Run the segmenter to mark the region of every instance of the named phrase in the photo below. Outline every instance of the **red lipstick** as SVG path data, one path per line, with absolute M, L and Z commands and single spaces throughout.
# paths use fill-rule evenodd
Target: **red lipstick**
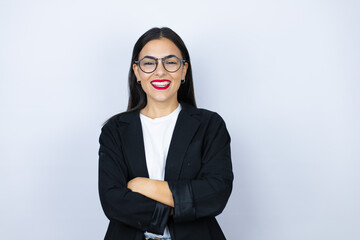
M 164 90 L 168 88 L 169 88 L 169 87 L 171 83 L 171 81 L 166 79 L 156 79 L 150 82 L 153 87 L 158 90 Z

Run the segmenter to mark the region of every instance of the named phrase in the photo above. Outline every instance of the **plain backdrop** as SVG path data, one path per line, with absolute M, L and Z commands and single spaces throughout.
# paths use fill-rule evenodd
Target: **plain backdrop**
M 192 62 L 196 99 L 199 107 L 216 111 L 224 118 L 232 138 L 232 155 L 235 178 L 233 192 L 226 208 L 217 218 L 227 238 L 231 240 L 356 240 L 360 239 L 360 82 L 360 2 L 356 0 L 328 0 L 176 1 L 157 1 L 25 0 L 0 0 L 0 239 L 9 240 L 33 239 L 42 240 L 94 240 L 103 239 L 108 222 L 101 208 L 97 187 L 99 135 L 102 123 L 111 116 L 126 109 L 128 96 L 127 79 L 132 49 L 137 39 L 150 28 L 168 26 L 178 33 L 186 43 Z

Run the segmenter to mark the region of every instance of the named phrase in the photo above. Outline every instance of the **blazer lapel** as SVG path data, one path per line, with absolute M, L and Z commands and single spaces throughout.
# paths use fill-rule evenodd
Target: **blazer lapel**
M 185 103 L 181 103 L 182 109 L 178 116 L 178 118 L 174 130 L 169 148 L 166 162 L 165 175 L 165 180 L 177 180 L 179 176 L 185 154 L 188 147 L 190 143 L 200 124 L 200 122 L 196 119 L 191 116 L 192 113 L 196 113 L 196 108 L 190 105 Z
M 150 178 L 147 169 L 145 154 L 144 144 L 143 137 L 142 128 L 139 115 L 139 111 L 133 111 L 135 112 L 130 112 L 123 115 L 122 121 L 127 122 L 128 124 L 120 128 L 121 135 L 121 139 L 123 146 L 123 150 L 125 154 L 131 169 L 135 176 L 144 177 Z
M 182 109 L 178 116 L 170 144 L 166 161 L 165 174 L 165 180 L 174 180 L 178 179 L 187 148 L 190 143 L 200 124 L 201 123 L 190 115 L 199 113 L 198 112 L 197 108 L 185 103 L 181 103 Z M 145 151 L 142 128 L 139 115 L 139 110 L 131 112 L 125 113 L 121 116 L 120 121 L 127 123 L 120 126 L 120 135 L 123 146 L 123 151 L 130 166 L 131 171 L 136 176 L 150 178 L 147 169 Z

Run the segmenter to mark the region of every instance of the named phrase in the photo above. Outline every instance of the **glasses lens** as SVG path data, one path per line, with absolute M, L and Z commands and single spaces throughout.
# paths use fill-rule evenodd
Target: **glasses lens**
M 156 66 L 156 60 L 154 59 L 145 57 L 145 58 L 140 61 L 140 67 L 142 71 L 146 72 L 150 73 L 148 72 L 153 72 L 155 70 Z
M 164 66 L 166 70 L 170 72 L 174 72 L 178 70 L 180 68 L 181 62 L 179 58 L 172 56 L 170 57 L 168 57 L 164 59 Z

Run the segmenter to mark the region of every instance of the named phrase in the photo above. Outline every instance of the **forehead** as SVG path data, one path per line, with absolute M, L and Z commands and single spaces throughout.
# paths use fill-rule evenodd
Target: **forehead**
M 157 39 L 149 41 L 143 48 L 140 52 L 139 56 L 139 60 L 140 59 L 145 56 L 152 56 L 157 58 L 161 58 L 170 55 L 175 55 L 179 57 L 182 57 L 181 53 L 178 47 L 170 40 L 166 38 L 160 38 L 162 39 Z

